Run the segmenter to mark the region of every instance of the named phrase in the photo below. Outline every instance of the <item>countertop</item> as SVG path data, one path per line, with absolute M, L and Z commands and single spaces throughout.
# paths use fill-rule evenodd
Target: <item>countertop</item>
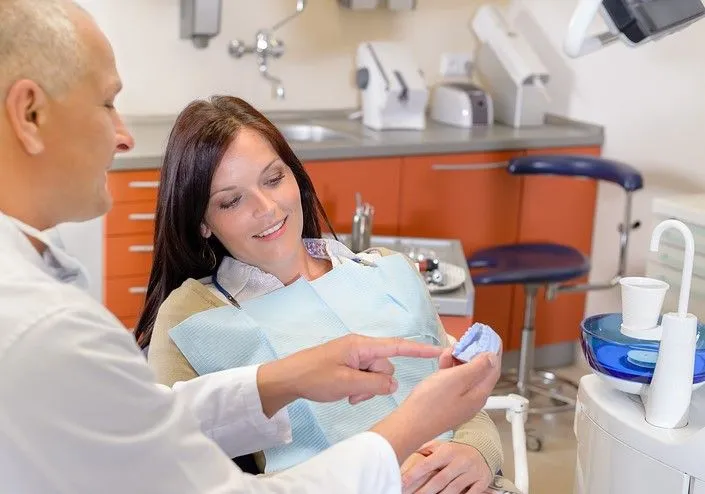
M 601 146 L 604 142 L 604 132 L 601 126 L 576 121 L 548 114 L 545 125 L 516 129 L 499 124 L 483 128 L 462 129 L 438 123 L 428 118 L 425 130 L 391 130 L 377 131 L 364 127 L 361 121 L 348 118 L 351 111 L 330 111 L 300 112 L 277 112 L 265 113 L 276 125 L 289 124 L 308 124 L 319 125 L 346 134 L 344 139 L 313 142 L 290 142 L 292 148 L 302 161 L 358 159 L 381 157 L 449 154 L 558 147 Z M 128 117 L 124 120 L 135 138 L 136 146 L 131 152 L 115 157 L 112 170 L 156 169 L 161 167 L 163 153 L 175 116 L 148 116 Z

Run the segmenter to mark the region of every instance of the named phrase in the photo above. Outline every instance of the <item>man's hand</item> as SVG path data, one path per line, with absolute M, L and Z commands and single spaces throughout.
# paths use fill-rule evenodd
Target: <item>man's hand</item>
M 478 494 L 484 493 L 492 481 L 493 476 L 484 458 L 477 449 L 469 445 L 452 442 L 431 441 L 425 445 L 417 452 L 402 466 L 403 488 L 404 494 L 457 494 L 461 493 Z
M 318 402 L 332 402 L 347 398 L 353 405 L 378 395 L 387 395 L 396 391 L 398 384 L 393 377 L 394 367 L 388 359 L 397 356 L 425 358 L 438 358 L 442 352 L 441 348 L 412 342 L 399 338 L 374 338 L 357 335 L 349 335 L 315 347 L 295 353 L 283 359 L 262 365 L 258 370 L 257 380 L 263 411 L 268 418 L 295 399 L 303 398 Z

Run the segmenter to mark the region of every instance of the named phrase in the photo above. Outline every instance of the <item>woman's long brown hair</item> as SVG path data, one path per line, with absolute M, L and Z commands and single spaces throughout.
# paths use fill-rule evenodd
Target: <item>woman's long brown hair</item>
M 321 238 L 321 219 L 333 234 L 333 229 L 316 194 L 312 183 L 302 164 L 277 128 L 257 110 L 241 99 L 228 96 L 215 96 L 208 99 L 192 102 L 180 113 L 170 134 L 161 173 L 156 214 L 153 261 L 147 290 L 145 306 L 134 333 L 139 345 L 143 348 L 149 344 L 159 308 L 169 294 L 189 278 L 199 279 L 212 274 L 214 269 L 210 248 L 215 255 L 216 268 L 224 256 L 229 255 L 223 245 L 213 235 L 206 241 L 199 232 L 207 207 L 212 179 L 217 167 L 228 148 L 243 127 L 255 130 L 269 142 L 277 154 L 293 172 L 300 190 L 303 214 L 303 238 Z

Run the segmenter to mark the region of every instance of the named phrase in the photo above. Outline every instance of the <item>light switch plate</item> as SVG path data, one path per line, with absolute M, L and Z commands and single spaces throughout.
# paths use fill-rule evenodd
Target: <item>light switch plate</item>
M 440 70 L 442 76 L 469 76 L 472 69 L 472 55 L 469 53 L 443 53 L 441 57 Z

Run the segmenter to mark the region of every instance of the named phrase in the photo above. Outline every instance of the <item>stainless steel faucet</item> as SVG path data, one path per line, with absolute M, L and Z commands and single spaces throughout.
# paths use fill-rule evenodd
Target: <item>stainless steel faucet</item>
M 371 240 L 373 218 L 374 216 L 374 208 L 368 203 L 363 203 L 360 192 L 355 194 L 356 198 L 356 209 L 353 216 L 351 235 L 350 248 L 354 253 L 358 253 L 370 248 Z
M 242 40 L 234 40 L 230 41 L 228 49 L 230 55 L 238 59 L 248 53 L 252 53 L 256 54 L 259 73 L 272 84 L 273 97 L 280 100 L 285 98 L 285 91 L 281 79 L 272 75 L 269 71 L 269 59 L 279 59 L 284 53 L 284 42 L 272 36 L 274 32 L 298 16 L 304 9 L 306 4 L 306 0 L 297 0 L 295 12 L 273 26 L 269 29 L 263 30 L 259 30 L 256 34 L 254 45 L 246 45 Z

